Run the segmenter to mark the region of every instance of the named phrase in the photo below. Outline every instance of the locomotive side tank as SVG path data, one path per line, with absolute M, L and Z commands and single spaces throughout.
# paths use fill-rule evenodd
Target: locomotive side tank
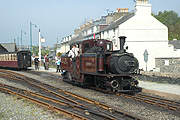
M 100 39 L 96 40 L 95 39 L 82 41 L 83 42 L 76 43 L 79 47 L 80 51 L 79 56 L 76 57 L 76 70 L 73 69 L 72 59 L 68 57 L 68 53 L 61 56 L 61 68 L 66 71 L 63 75 L 62 74 L 64 80 L 69 82 L 83 86 L 94 86 L 98 88 L 102 88 L 108 90 L 119 92 L 134 92 L 142 90 L 138 87 L 138 81 L 134 79 L 135 74 L 136 75 L 139 68 L 139 64 L 137 59 L 136 59 L 132 53 L 128 53 L 124 48 L 125 38 L 124 36 L 120 37 L 120 50 L 114 51 L 113 52 L 112 46 L 112 42 L 107 40 Z

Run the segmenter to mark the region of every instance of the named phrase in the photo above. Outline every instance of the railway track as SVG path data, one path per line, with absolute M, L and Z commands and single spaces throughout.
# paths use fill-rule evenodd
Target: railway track
M 121 96 L 125 98 L 132 99 L 136 100 L 137 101 L 152 105 L 166 109 L 171 111 L 178 112 L 176 113 L 180 114 L 180 102 L 172 101 L 174 100 L 169 100 L 158 97 L 156 97 L 148 95 L 141 93 L 139 93 L 135 95 L 130 95 L 122 93 L 115 93 L 116 96 L 120 97 Z M 111 92 L 97 88 L 93 87 L 90 88 L 101 92 L 110 94 L 114 94 L 113 92 Z
M 180 102 L 173 101 L 171 100 L 163 99 L 159 97 L 156 97 L 148 95 L 141 93 L 139 93 L 135 95 L 131 95 L 120 93 L 115 94 L 118 96 L 121 96 L 129 99 L 133 99 L 137 101 L 146 103 L 152 105 L 164 108 L 165 109 L 177 112 L 179 115 L 180 111 Z M 107 90 L 103 90 L 98 88 L 91 87 L 91 89 L 92 89 L 103 92 L 103 93 L 114 94 L 114 93 L 106 91 Z
M 10 71 L 4 70 L 0 70 L 0 77 L 10 80 L 13 80 L 21 82 L 25 82 L 34 88 L 38 91 L 38 94 L 27 91 L 20 89 L 14 88 L 16 91 L 10 91 L 12 89 L 9 89 L 8 93 L 16 94 L 17 95 L 21 97 L 25 97 L 22 94 L 23 93 L 27 93 L 24 95 L 33 95 L 39 98 L 47 101 L 48 103 L 43 103 L 43 105 L 50 106 L 50 108 L 56 111 L 60 109 L 61 111 L 62 109 L 61 113 L 65 113 L 65 115 L 73 116 L 77 119 L 79 119 L 79 117 L 83 117 L 81 118 L 80 119 L 99 119 L 116 120 L 120 119 L 133 120 L 138 120 L 143 118 L 141 118 L 130 114 L 121 110 L 118 110 L 108 106 L 96 101 L 88 99 L 84 97 L 77 95 L 49 85 L 36 80 L 25 76 L 21 74 Z M 5 85 L 1 85 L 1 87 L 0 88 L 4 90 L 10 87 L 10 86 Z M 61 108 L 56 108 L 56 104 L 61 105 L 64 107 L 62 108 L 60 107 Z M 21 94 L 19 93 L 15 92 L 18 91 L 22 91 L 22 93 Z M 48 105 L 49 102 L 53 104 L 52 106 Z M 32 101 L 35 101 L 31 99 L 33 98 L 26 98 Z M 63 108 L 71 108 L 72 109 L 64 109 Z M 35 102 L 37 103 L 36 99 Z M 56 102 L 54 103 L 51 102 Z M 79 110 L 77 111 L 74 110 Z M 71 111 L 76 111 L 74 112 Z M 74 113 L 72 114 L 69 113 Z
M 170 100 L 164 99 L 157 97 L 147 95 L 140 93 L 138 94 L 137 94 L 134 96 L 129 95 L 125 94 L 115 94 L 118 96 L 124 96 L 122 97 L 133 99 L 141 102 L 145 102 L 145 103 L 153 105 L 167 109 L 173 111 L 180 113 L 180 102 L 178 102 Z
M 24 99 L 30 100 L 31 101 L 42 106 L 57 112 L 60 113 L 62 113 L 69 116 L 73 116 L 74 119 L 81 119 L 85 120 L 88 118 L 83 117 L 83 115 L 81 115 L 81 116 L 73 113 L 66 110 L 65 110 L 64 106 L 65 107 L 73 109 L 74 106 L 66 103 L 62 101 L 56 101 L 55 99 L 40 95 L 41 94 L 38 94 L 25 90 L 17 88 L 3 84 L 0 83 L 0 91 L 3 92 L 11 94 L 16 95 Z

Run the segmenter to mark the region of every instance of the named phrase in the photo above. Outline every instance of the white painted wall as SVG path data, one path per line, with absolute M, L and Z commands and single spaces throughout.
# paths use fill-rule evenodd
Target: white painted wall
M 69 51 L 70 49 L 69 43 L 68 45 L 67 43 L 62 45 L 61 46 L 58 50 L 58 52 L 65 53 Z
M 134 53 L 135 57 L 139 60 L 140 66 L 142 69 L 146 70 L 146 64 L 144 61 L 144 57 L 143 55 L 146 48 L 149 54 L 149 59 L 147 64 L 148 66 L 148 70 L 152 70 L 155 66 L 155 58 L 158 57 L 162 57 L 167 55 L 168 50 L 170 50 L 168 47 L 168 28 L 153 17 L 154 16 L 148 15 L 144 15 L 143 17 L 142 13 L 137 13 L 139 14 L 135 14 L 135 16 L 128 20 L 124 23 L 120 25 L 119 26 L 119 36 L 125 36 L 127 37 L 126 41 L 129 48 L 129 52 L 130 52 Z
M 173 50 L 173 47 L 169 47 L 168 44 L 168 28 L 157 20 L 152 16 L 144 16 L 144 17 L 137 15 L 136 15 L 124 23 L 120 25 L 119 26 L 119 36 L 127 36 L 127 39 L 126 39 L 129 50 L 127 51 L 134 53 L 134 54 L 138 59 L 140 63 L 140 68 L 146 69 L 146 65 L 144 61 L 144 57 L 143 54 L 146 48 L 148 50 L 149 56 L 148 66 L 148 70 L 152 70 L 155 66 L 155 58 L 160 57 L 178 57 L 179 52 Z
M 87 31 L 87 35 L 92 34 L 92 28 L 89 28 Z
M 98 26 L 94 26 L 93 29 L 94 34 L 95 33 L 98 32 Z

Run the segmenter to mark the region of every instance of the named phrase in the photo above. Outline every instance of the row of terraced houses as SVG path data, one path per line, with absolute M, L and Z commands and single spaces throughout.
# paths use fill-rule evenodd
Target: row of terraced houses
M 70 50 L 70 48 L 69 44 L 72 42 L 77 41 L 81 41 L 94 38 L 98 39 L 107 39 L 113 42 L 113 50 L 117 50 L 120 49 L 120 45 L 118 37 L 121 36 L 125 36 L 127 37 L 126 42 L 127 47 L 128 45 L 128 52 L 132 52 L 138 59 L 140 64 L 140 68 L 146 70 L 152 70 L 156 68 L 155 61 L 155 59 L 160 58 L 174 57 L 178 57 L 180 51 L 176 50 L 174 50 L 174 46 L 168 44 L 168 29 L 167 27 L 152 16 L 152 6 L 149 2 L 148 0 L 136 0 L 134 10 L 130 12 L 129 12 L 128 8 L 118 8 L 115 12 L 111 13 L 110 13 L 106 16 L 102 16 L 100 19 L 96 20 L 91 20 L 84 24 L 79 27 L 80 28 L 75 29 L 73 34 L 62 38 L 61 43 L 59 50 L 62 54 Z M 148 61 L 147 64 L 144 60 L 144 52 L 147 51 L 148 53 Z

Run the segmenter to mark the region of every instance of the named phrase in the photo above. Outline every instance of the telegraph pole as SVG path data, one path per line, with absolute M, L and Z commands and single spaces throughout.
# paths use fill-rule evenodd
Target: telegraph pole
M 145 49 L 143 56 L 144 54 L 144 60 L 146 64 L 146 70 L 147 72 L 147 68 L 148 56 L 149 55 L 147 49 Z
M 16 38 L 14 38 L 14 42 L 16 45 Z
M 56 47 L 56 51 L 55 51 L 57 54 L 58 42 L 58 38 L 57 36 Z
M 30 50 L 32 54 L 32 24 L 30 20 Z
M 41 64 L 41 39 L 40 28 L 39 29 L 39 56 L 40 66 Z
M 21 49 L 22 47 L 22 29 L 21 32 L 21 39 L 20 37 L 21 41 Z
M 17 44 L 19 47 L 19 37 L 17 37 Z

